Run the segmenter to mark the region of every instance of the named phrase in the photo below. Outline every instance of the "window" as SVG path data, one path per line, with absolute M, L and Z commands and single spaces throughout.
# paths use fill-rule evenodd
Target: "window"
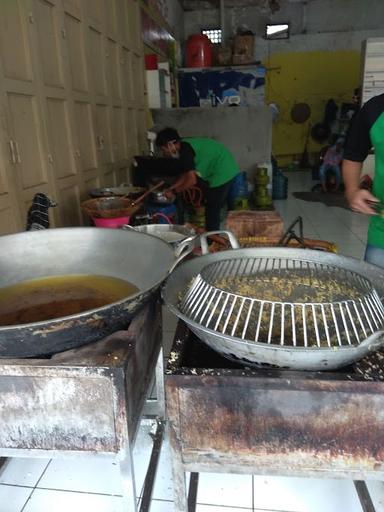
M 213 29 L 203 29 L 201 32 L 202 34 L 207 35 L 213 44 L 220 44 L 222 41 L 222 33 L 221 29 L 217 28 Z
M 268 39 L 284 39 L 289 38 L 289 24 L 285 23 L 280 23 L 282 24 L 266 24 L 265 38 Z

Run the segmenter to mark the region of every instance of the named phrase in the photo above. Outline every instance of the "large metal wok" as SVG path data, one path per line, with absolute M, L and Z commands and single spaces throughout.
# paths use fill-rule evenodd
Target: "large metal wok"
M 104 275 L 123 279 L 139 287 L 139 292 L 112 304 L 78 314 L 42 322 L 21 325 L 0 327 L 0 357 L 30 357 L 51 354 L 96 341 L 117 330 L 126 328 L 130 320 L 142 305 L 151 298 L 177 261 L 174 251 L 168 244 L 158 238 L 133 231 L 91 228 L 64 228 L 21 233 L 0 237 L 0 288 L 28 280 L 41 277 L 74 274 Z
M 163 299 L 168 308 L 186 323 L 196 335 L 214 349 L 230 358 L 240 359 L 250 364 L 269 364 L 292 369 L 321 370 L 339 368 L 363 357 L 371 350 L 375 350 L 384 344 L 383 311 L 380 299 L 384 296 L 384 272 L 379 268 L 354 259 L 325 252 L 302 249 L 274 248 L 247 248 L 206 255 L 188 261 L 177 268 L 169 277 L 163 286 Z M 329 310 L 329 317 L 335 319 L 336 331 L 343 321 L 352 334 L 345 333 L 348 339 L 345 344 L 337 332 L 340 343 L 335 345 L 317 343 L 316 337 L 320 338 L 320 328 L 315 324 L 316 335 L 301 345 L 295 341 L 288 344 L 284 338 L 283 329 L 278 325 L 281 335 L 277 343 L 272 341 L 270 334 L 260 341 L 258 330 L 248 319 L 255 319 L 254 325 L 258 320 L 258 315 L 246 314 L 246 323 L 238 329 L 241 318 L 240 309 L 246 307 L 247 299 L 235 307 L 234 293 L 224 293 L 207 282 L 207 271 L 211 269 L 216 275 L 218 270 L 236 268 L 238 260 L 247 261 L 259 261 L 268 260 L 272 266 L 278 261 L 285 260 L 299 263 L 295 268 L 299 268 L 309 262 L 312 268 L 327 267 L 344 272 L 346 276 L 351 276 L 364 286 L 368 283 L 373 283 L 375 289 L 371 299 L 355 301 L 347 300 L 344 312 L 344 304 L 333 306 L 318 304 L 309 305 L 312 310 L 320 309 L 320 321 Z M 287 316 L 286 305 L 281 303 L 268 310 L 275 315 L 276 324 L 283 323 Z M 362 334 L 353 324 L 354 314 L 356 323 L 361 323 L 365 336 L 356 341 L 353 336 Z M 256 335 L 253 339 L 240 336 L 239 332 L 244 334 L 251 328 Z M 294 305 L 290 305 L 289 316 L 294 314 Z M 292 317 L 291 333 L 296 321 L 297 317 Z M 329 338 L 328 325 L 323 330 Z M 221 319 L 216 314 L 216 309 L 220 309 Z M 193 289 L 192 296 L 188 297 L 188 290 Z M 366 312 L 368 320 L 362 318 Z

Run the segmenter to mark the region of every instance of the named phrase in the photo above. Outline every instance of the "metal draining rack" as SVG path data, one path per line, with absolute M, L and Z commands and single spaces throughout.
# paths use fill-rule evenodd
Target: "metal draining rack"
M 384 321 L 384 308 L 377 293 L 370 280 L 353 271 L 338 266 L 286 258 L 251 257 L 247 258 L 232 258 L 214 262 L 203 268 L 186 293 L 180 304 L 180 309 L 184 315 L 200 325 L 224 335 L 235 337 L 249 343 L 262 342 L 273 345 L 293 347 L 332 347 L 357 345 L 382 328 Z

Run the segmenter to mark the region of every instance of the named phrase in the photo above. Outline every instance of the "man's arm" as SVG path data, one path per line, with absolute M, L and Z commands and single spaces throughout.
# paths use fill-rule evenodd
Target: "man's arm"
M 376 213 L 374 209 L 370 207 L 367 203 L 368 200 L 373 201 L 379 201 L 368 190 L 360 189 L 360 177 L 363 164 L 360 162 L 344 159 L 342 165 L 342 171 L 345 188 L 345 195 L 352 210 L 362 213 L 372 215 Z
M 179 193 L 184 191 L 195 186 L 197 182 L 197 178 L 196 171 L 192 170 L 191 170 L 184 173 L 180 177 L 168 190 L 170 191 L 174 191 L 175 193 Z

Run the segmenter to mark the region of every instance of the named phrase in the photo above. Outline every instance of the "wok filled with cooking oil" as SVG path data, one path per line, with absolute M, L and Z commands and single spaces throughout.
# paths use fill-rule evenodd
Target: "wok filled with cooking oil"
M 158 238 L 133 231 L 92 228 L 61 228 L 22 233 L 0 237 L 0 356 L 9 358 L 46 356 L 99 340 L 116 331 L 127 328 L 131 319 L 146 302 L 152 299 L 160 285 L 168 274 L 176 259 L 173 249 L 166 243 Z
M 44 321 L 76 314 L 102 307 L 130 296 L 139 291 L 138 287 L 124 280 L 108 276 L 88 275 L 66 275 L 62 276 L 53 276 L 25 281 L 8 287 L 0 288 L 0 326 L 18 325 Z

